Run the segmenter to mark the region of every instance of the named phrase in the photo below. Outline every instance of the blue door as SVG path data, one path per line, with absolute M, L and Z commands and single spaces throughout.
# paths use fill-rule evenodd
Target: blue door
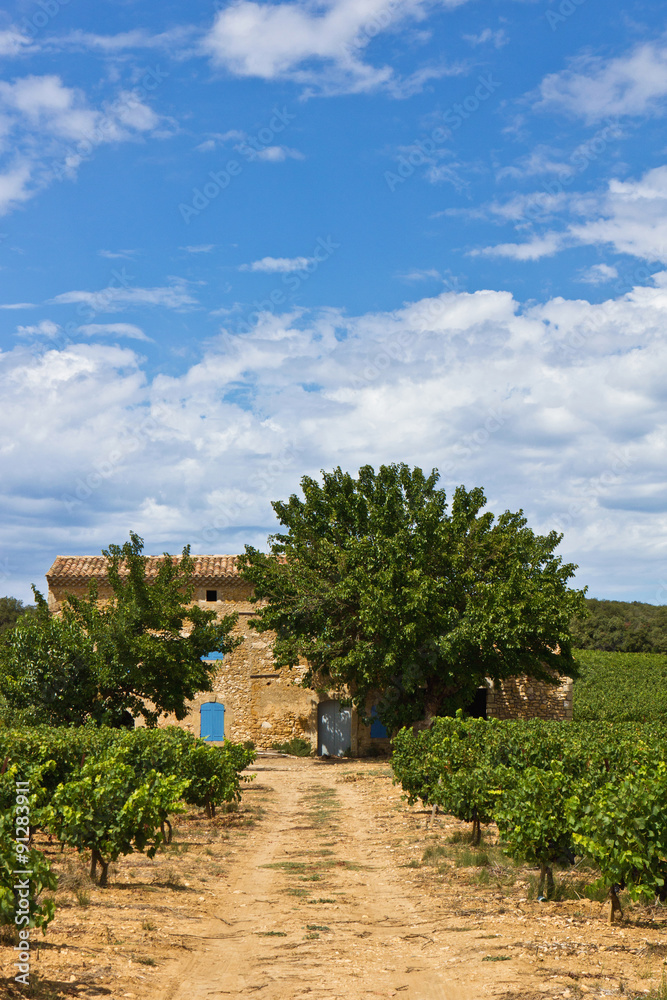
M 370 738 L 388 738 L 388 733 L 386 727 L 377 717 L 377 709 L 375 705 L 373 705 L 371 711 L 371 717 Z
M 200 734 L 201 738 L 206 740 L 221 741 L 224 739 L 224 705 L 217 703 L 203 703 L 200 708 L 201 723 Z

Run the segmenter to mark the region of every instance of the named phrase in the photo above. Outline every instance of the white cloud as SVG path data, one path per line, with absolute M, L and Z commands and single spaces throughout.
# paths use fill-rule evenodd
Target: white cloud
M 599 304 L 560 298 L 524 306 L 507 292 L 447 293 L 409 303 L 394 311 L 350 317 L 334 309 L 280 316 L 265 314 L 248 334 L 221 334 L 181 376 L 148 375 L 147 364 L 133 351 L 102 343 L 69 345 L 36 358 L 22 347 L 0 355 L 6 459 L 0 510 L 0 551 L 13 552 L 20 523 L 21 548 L 40 553 L 42 573 L 58 550 L 98 551 L 132 527 L 146 538 L 148 551 L 177 551 L 188 541 L 195 551 L 240 551 L 245 542 L 261 546 L 275 525 L 269 501 L 296 491 L 301 476 L 339 465 L 353 471 L 363 464 L 405 460 L 426 469 L 438 466 L 449 494 L 456 484 L 484 485 L 493 511 L 523 507 L 534 530 L 564 529 L 563 555 L 581 564 L 580 579 L 598 596 L 653 597 L 667 556 L 667 423 L 664 410 L 664 373 L 667 362 L 667 272 L 656 275 L 653 284 Z
M 595 285 L 604 284 L 618 278 L 619 275 L 616 267 L 604 263 L 601 263 L 590 266 L 582 271 L 578 280 L 582 282 Z
M 15 55 L 19 55 L 30 50 L 32 43 L 30 38 L 22 33 L 17 29 L 13 28 L 0 31 L 0 56 L 8 57 Z
M 433 267 L 429 269 L 415 269 L 407 273 L 399 275 L 400 279 L 410 282 L 414 282 L 432 280 L 437 280 L 442 281 L 443 279 L 439 271 Z
M 27 162 L 19 162 L 16 166 L 5 173 L 0 174 L 0 215 L 4 215 L 18 204 L 27 200 L 32 196 L 29 187 L 31 169 Z
M 609 116 L 640 115 L 663 112 L 667 95 L 667 46 L 661 41 L 640 44 L 628 54 L 606 61 L 599 57 L 585 56 L 575 59 L 567 70 L 545 76 L 539 88 L 540 100 L 538 107 L 561 110 L 591 122 L 599 121 Z
M 269 146 L 254 153 L 255 157 L 261 160 L 272 162 L 282 162 L 287 159 L 293 159 L 302 160 L 306 157 L 299 151 L 286 146 L 275 145 Z
M 122 90 L 100 108 L 91 107 L 82 91 L 66 86 L 58 75 L 26 76 L 12 82 L 0 81 L 0 114 L 7 147 L 12 158 L 0 176 L 0 215 L 33 196 L 56 179 L 74 178 L 82 162 L 103 144 L 135 140 L 148 135 L 164 137 L 166 124 L 134 91 Z
M 197 300 L 192 296 L 183 282 L 175 282 L 169 286 L 146 288 L 127 286 L 110 286 L 95 292 L 77 290 L 59 294 L 48 301 L 52 304 L 85 304 L 94 312 L 111 312 L 119 310 L 129 305 L 141 305 L 160 306 L 175 309 L 197 304 Z
M 126 323 L 113 323 L 111 324 L 85 324 L 78 327 L 78 331 L 88 336 L 113 336 L 122 337 L 139 340 L 147 342 L 154 342 L 146 335 L 143 330 L 135 325 Z
M 231 143 L 237 151 L 241 152 L 248 160 L 262 160 L 266 162 L 282 162 L 288 159 L 302 160 L 306 158 L 299 150 L 283 145 L 261 145 L 257 138 L 242 130 L 233 129 L 223 133 L 210 133 L 208 138 L 197 145 L 194 150 L 201 152 L 208 152 Z
M 111 251 L 103 249 L 98 251 L 98 254 L 103 257 L 109 259 L 133 259 L 139 251 L 132 249 L 128 249 L 116 251 Z
M 35 304 L 31 303 L 7 303 L 3 304 L 0 304 L 0 310 L 11 310 L 31 308 L 36 308 Z
M 197 29 L 190 26 L 181 26 L 164 32 L 153 34 L 143 29 L 136 29 L 112 35 L 106 35 L 78 30 L 71 32 L 65 36 L 49 38 L 45 45 L 53 49 L 95 49 L 112 54 L 134 49 L 166 49 L 172 58 L 190 54 L 187 45 L 195 36 Z
M 420 19 L 425 16 L 427 4 L 421 0 L 395 0 L 389 5 L 386 0 L 328 0 L 316 5 L 300 0 L 294 2 L 261 4 L 250 0 L 238 0 L 217 13 L 212 28 L 203 43 L 203 49 L 216 64 L 239 76 L 254 76 L 268 80 L 288 78 L 317 87 L 324 93 L 363 92 L 385 87 L 401 86 L 390 66 L 374 67 L 362 59 L 363 51 L 375 36 L 409 17 Z M 424 75 L 407 86 L 418 89 L 429 79 L 442 74 L 442 69 L 428 69 L 417 71 Z M 467 0 L 440 0 L 443 7 L 456 7 Z M 312 68 L 313 63 L 320 64 L 317 69 Z
M 34 325 L 23 325 L 17 327 L 17 332 L 19 336 L 40 336 L 52 339 L 58 334 L 61 329 L 59 325 L 50 320 L 44 320 Z
M 559 158 L 559 154 L 548 146 L 538 145 L 526 156 L 517 163 L 500 169 L 497 173 L 498 179 L 511 178 L 520 178 L 531 176 L 549 174 L 557 174 L 564 177 L 571 175 L 576 171 L 572 162 L 566 162 Z
M 519 260 L 533 260 L 552 255 L 562 249 L 573 246 L 588 245 L 611 248 L 616 252 L 651 261 L 667 262 L 667 165 L 648 170 L 639 180 L 622 181 L 614 179 L 610 181 L 606 192 L 598 195 L 570 196 L 566 202 L 571 214 L 579 215 L 583 221 L 570 222 L 561 233 L 553 230 L 541 235 L 535 233 L 524 243 L 506 243 L 470 252 L 474 256 L 481 254 L 504 257 Z M 517 206 L 535 196 L 520 196 Z M 549 198 L 539 192 L 539 197 L 546 207 Z M 507 218 L 513 217 L 509 209 L 511 202 L 506 207 Z M 491 209 L 500 214 L 500 206 Z M 563 200 L 563 194 L 553 197 Z
M 512 259 L 520 261 L 532 261 L 540 259 L 546 256 L 552 256 L 566 245 L 565 239 L 561 233 L 550 232 L 540 236 L 534 236 L 528 241 L 521 243 L 505 243 L 469 251 L 470 256 L 486 255 Z
M 179 249 L 191 254 L 208 253 L 215 249 L 215 244 L 203 244 L 199 245 L 185 246 L 179 247 Z
M 307 268 L 313 259 L 305 257 L 285 258 L 277 258 L 268 256 L 248 264 L 243 264 L 239 266 L 239 271 L 244 271 L 268 273 L 289 273 Z
M 499 29 L 495 31 L 488 27 L 477 34 L 464 34 L 463 38 L 475 47 L 484 44 L 492 44 L 496 49 L 500 49 L 510 41 L 504 29 Z

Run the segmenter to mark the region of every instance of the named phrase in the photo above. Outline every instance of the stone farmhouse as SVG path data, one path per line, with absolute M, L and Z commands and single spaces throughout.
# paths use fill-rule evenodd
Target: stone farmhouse
M 174 717 L 163 718 L 161 725 L 175 724 L 209 740 L 253 741 L 257 748 L 270 749 L 273 743 L 282 743 L 298 737 L 308 740 L 318 754 L 358 756 L 389 751 L 389 741 L 384 726 L 377 720 L 366 726 L 353 708 L 343 706 L 335 696 L 301 687 L 300 682 L 307 667 L 275 668 L 270 635 L 253 631 L 248 625 L 256 609 L 250 601 L 252 588 L 239 574 L 235 555 L 194 555 L 194 600 L 203 607 L 214 608 L 221 614 L 238 613 L 236 632 L 245 641 L 228 655 L 211 654 L 211 660 L 218 660 L 212 691 L 199 693 L 189 705 L 188 716 L 178 723 Z M 559 685 L 549 685 L 523 676 L 494 688 L 490 681 L 486 688 L 480 688 L 470 713 L 483 717 L 572 719 L 572 681 L 564 677 Z M 84 597 L 92 580 L 96 580 L 101 600 L 113 596 L 106 575 L 106 559 L 101 556 L 58 556 L 47 574 L 49 607 L 56 612 L 67 594 Z M 147 579 L 156 574 L 163 557 L 147 557 Z M 366 710 L 372 714 L 371 703 Z

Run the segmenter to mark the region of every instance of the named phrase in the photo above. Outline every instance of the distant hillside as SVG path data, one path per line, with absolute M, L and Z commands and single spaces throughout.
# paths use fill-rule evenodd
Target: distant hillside
M 624 602 L 607 600 L 587 599 L 588 619 L 574 619 L 572 624 L 573 646 L 580 649 L 623 652 L 667 653 L 667 605 L 658 606 L 637 602 Z

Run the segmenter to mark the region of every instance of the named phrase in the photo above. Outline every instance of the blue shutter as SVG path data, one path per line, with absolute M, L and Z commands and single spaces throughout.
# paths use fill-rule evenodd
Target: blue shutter
M 376 706 L 372 706 L 371 713 L 371 725 L 370 734 L 371 738 L 388 738 L 388 733 L 386 728 L 377 717 L 377 711 Z
M 203 740 L 222 741 L 224 738 L 224 706 L 218 703 L 203 703 L 200 708 L 200 716 L 201 720 L 200 735 Z

